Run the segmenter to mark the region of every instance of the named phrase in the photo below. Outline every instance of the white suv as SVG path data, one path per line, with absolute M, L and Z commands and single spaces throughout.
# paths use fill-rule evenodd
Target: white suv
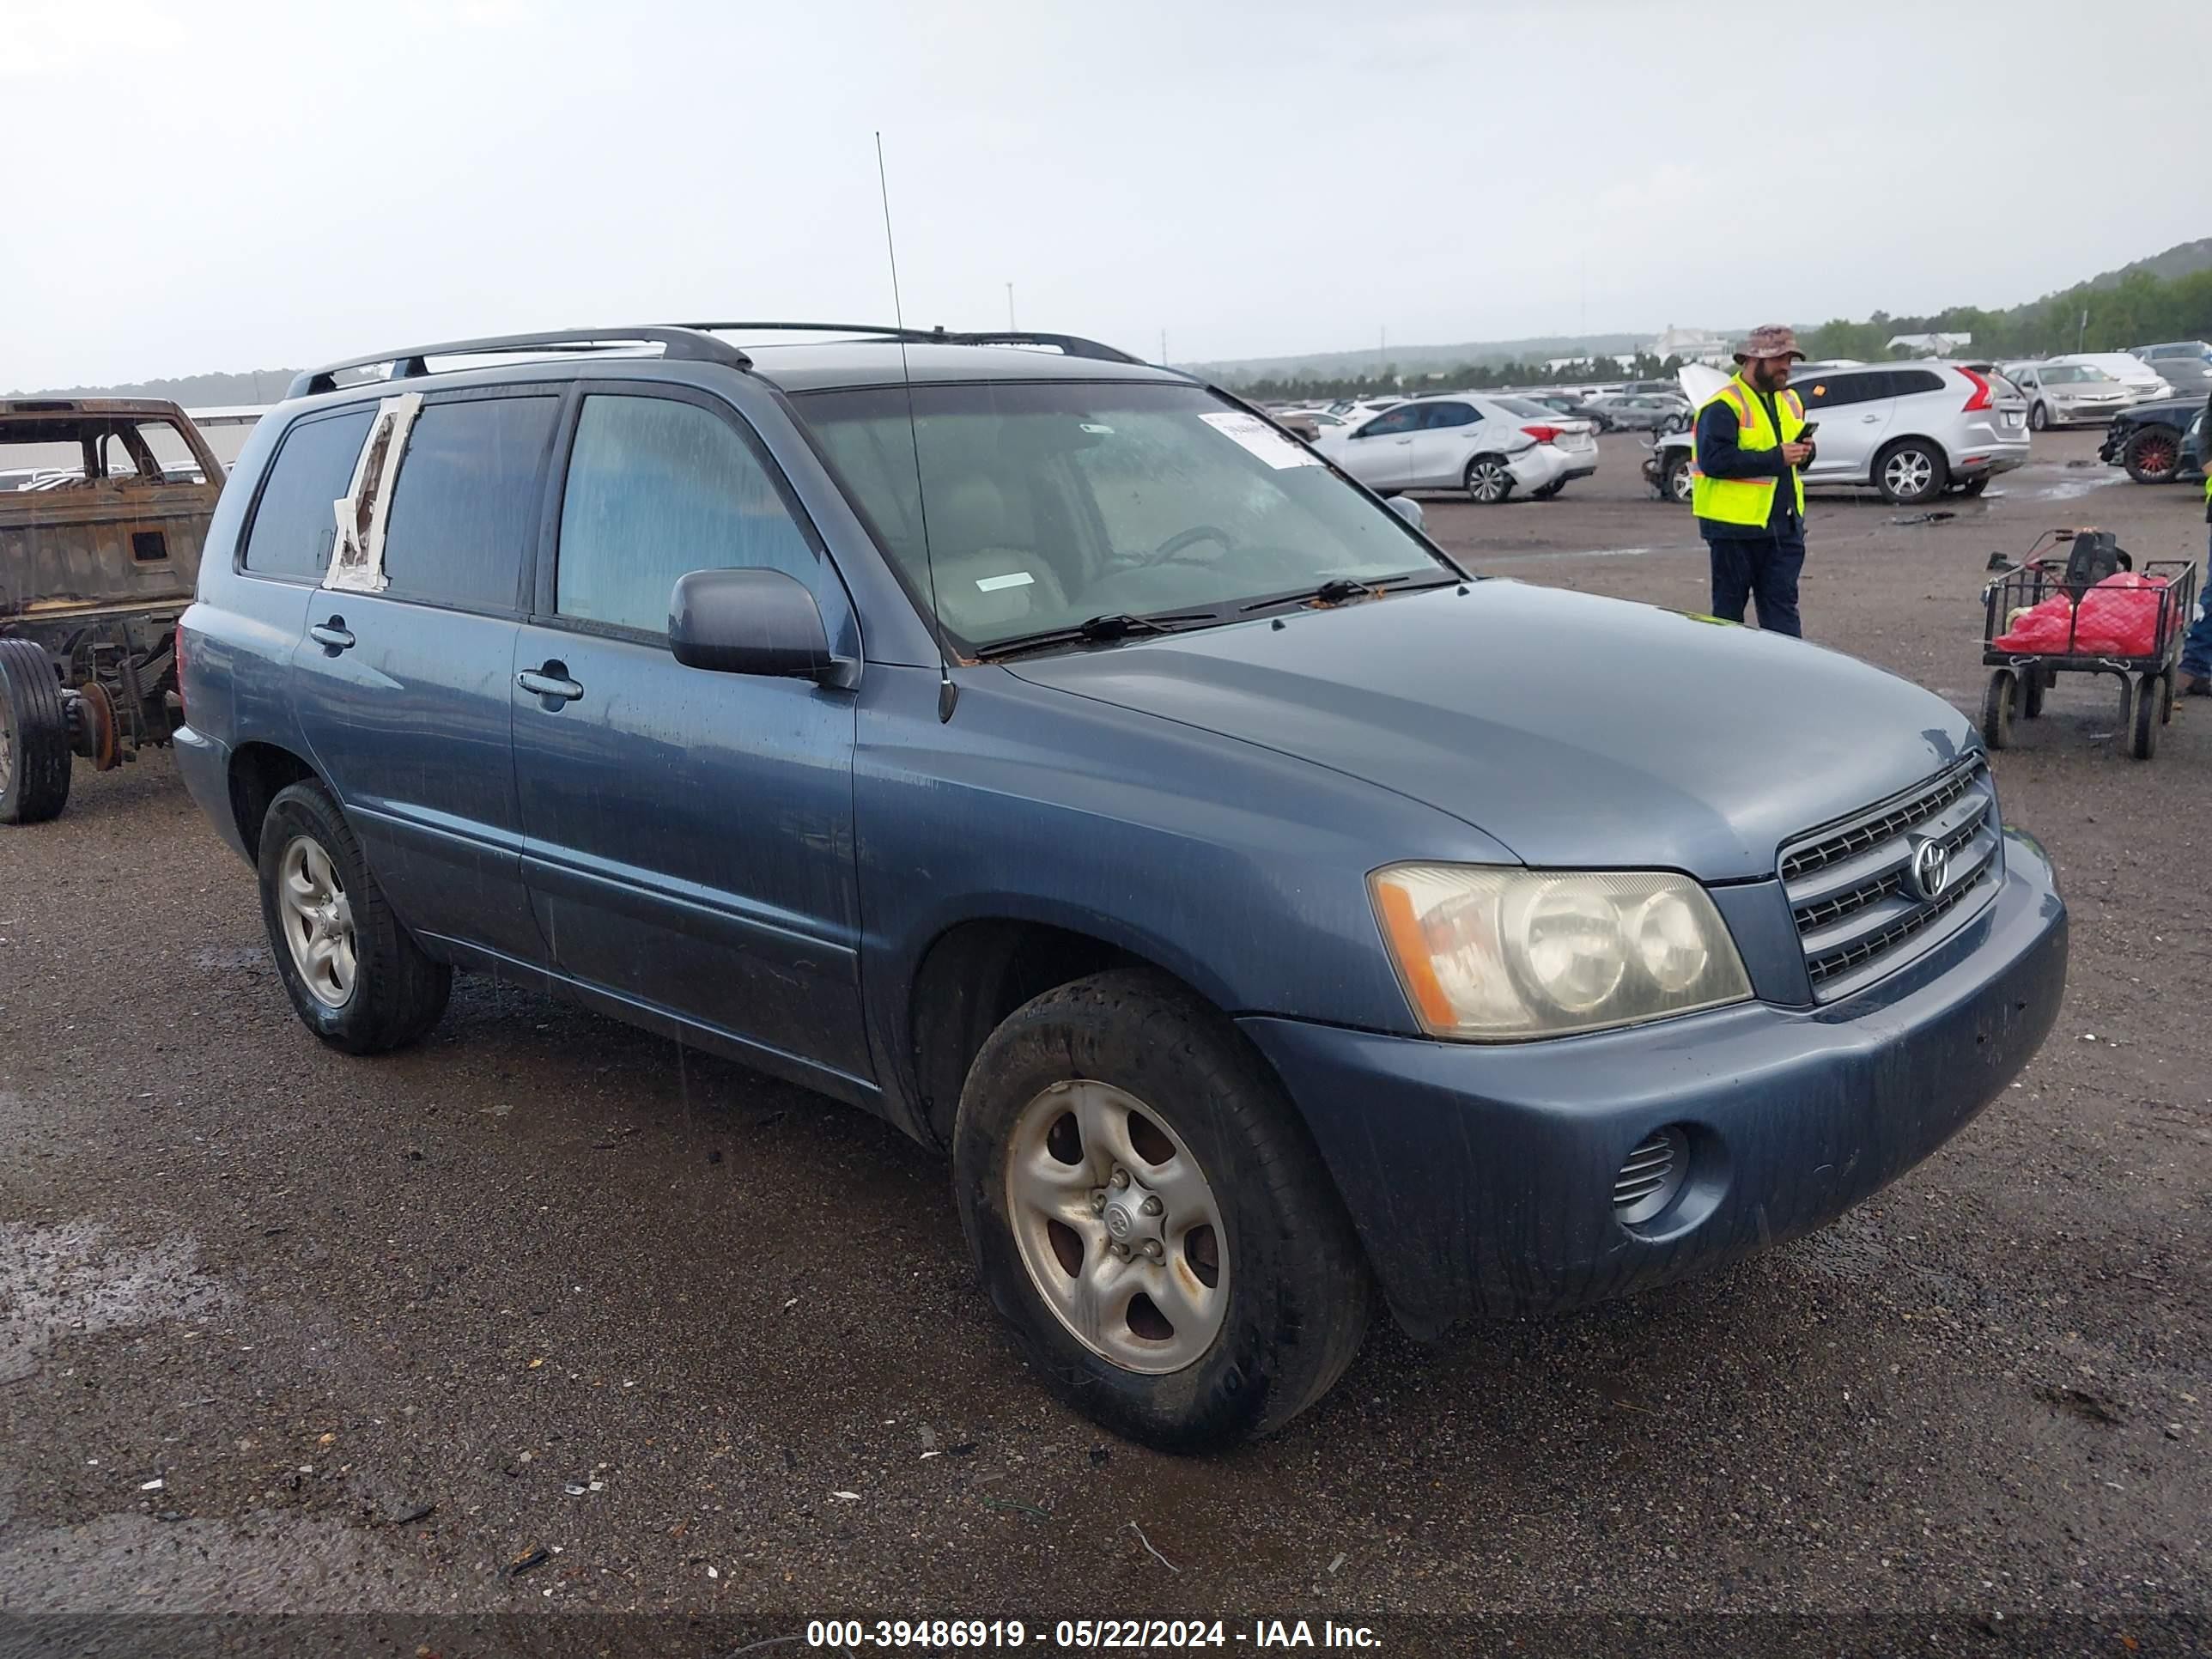
M 1890 503 L 1915 506 L 1937 498 L 1948 489 L 1978 495 L 1993 477 L 2024 464 L 2029 454 L 2027 402 L 2001 375 L 1948 362 L 1919 361 L 1887 365 L 1796 366 L 1790 384 L 1804 404 L 1807 420 L 1818 422 L 1814 461 L 1803 475 L 1808 486 L 1838 484 L 1877 489 Z M 1693 433 L 1662 438 L 1645 466 L 1645 475 L 1663 499 L 1690 501 Z

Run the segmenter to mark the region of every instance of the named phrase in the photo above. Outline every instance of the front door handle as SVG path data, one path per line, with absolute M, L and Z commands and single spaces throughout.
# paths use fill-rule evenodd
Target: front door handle
M 324 622 L 312 625 L 308 631 L 310 637 L 333 654 L 351 647 L 356 642 L 356 636 L 345 628 L 342 617 L 333 616 Z
M 538 670 L 520 672 L 516 676 L 516 684 L 526 691 L 545 699 L 549 704 L 565 704 L 580 698 L 583 694 L 582 685 L 567 676 L 566 665 L 556 660 L 547 662 Z
M 1399 438 L 1395 441 L 1401 445 L 1407 445 L 1413 441 L 1411 436 Z

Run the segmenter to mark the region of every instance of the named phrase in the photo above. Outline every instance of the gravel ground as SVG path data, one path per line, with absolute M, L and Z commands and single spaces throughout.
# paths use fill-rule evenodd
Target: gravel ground
M 2212 1045 L 2205 1042 L 2212 704 L 2185 705 L 2150 765 L 2120 752 L 2110 682 L 2066 681 L 1996 767 L 2007 812 L 2055 853 L 2075 914 L 2073 981 L 2057 1032 L 2018 1085 L 1929 1164 L 1823 1232 L 1724 1273 L 1565 1319 L 1486 1327 L 1433 1350 L 1381 1330 L 1331 1400 L 1275 1439 L 1221 1459 L 1177 1462 L 1103 1437 L 1026 1378 L 972 1287 L 943 1167 L 854 1111 L 511 988 L 471 978 L 420 1049 L 372 1062 L 324 1052 L 294 1021 L 269 963 L 249 874 L 197 816 L 165 756 L 76 785 L 63 820 L 0 836 L 0 1615 L 43 1650 L 181 1650 L 209 1638 L 208 1613 L 406 1615 L 313 1626 L 319 1649 L 441 1652 L 725 1651 L 823 1617 L 1024 1619 L 1036 1638 L 1056 1620 L 1152 1613 L 1222 1618 L 1230 1650 L 1279 1616 L 1370 1626 L 1391 1650 L 1680 1649 L 2202 1652 L 2207 1641 L 2212 1364 Z M 1815 505 L 1803 606 L 1810 635 L 1978 706 L 1977 594 L 1990 550 L 2021 550 L 2048 524 L 2100 522 L 2142 558 L 2203 551 L 2196 490 L 2137 489 L 2093 463 L 2093 435 L 2039 438 L 2037 463 L 1935 525 L 1864 499 Z M 1705 562 L 1687 515 L 1644 491 L 1633 440 L 1607 440 L 1601 473 L 1553 503 L 1431 501 L 1431 530 L 1497 574 L 1702 610 Z M 1575 1621 L 1641 1613 L 1674 1621 L 1635 1628 Z

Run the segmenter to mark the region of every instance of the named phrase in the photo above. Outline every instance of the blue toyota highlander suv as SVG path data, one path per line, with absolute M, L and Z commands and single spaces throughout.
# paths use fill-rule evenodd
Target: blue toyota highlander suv
M 198 804 L 255 869 L 275 959 L 299 1017 L 328 1044 L 365 1054 L 415 1041 L 439 1018 L 455 969 L 495 971 L 864 1107 L 951 1156 L 958 1206 L 982 1282 L 1042 1376 L 1115 1430 L 1175 1449 L 1218 1444 L 1278 1426 L 1324 1394 L 1358 1348 L 1376 1297 L 1421 1336 L 1466 1316 L 1559 1310 L 1716 1266 L 1820 1225 L 1929 1155 L 2006 1085 L 2047 1034 L 2064 983 L 2067 918 L 2043 851 L 2005 829 L 1972 724 L 1935 696 L 1841 654 L 1671 611 L 1475 576 L 1297 440 L 1218 391 L 1084 340 L 842 331 L 848 337 L 739 348 L 747 325 L 698 325 L 453 343 L 307 374 L 258 427 L 220 499 L 183 645 L 181 764 Z

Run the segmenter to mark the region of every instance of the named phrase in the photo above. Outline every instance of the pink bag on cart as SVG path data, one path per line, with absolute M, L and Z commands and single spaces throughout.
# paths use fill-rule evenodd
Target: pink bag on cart
M 2075 649 L 2082 653 L 2124 658 L 2149 658 L 2160 649 L 2159 623 L 2166 605 L 2165 579 L 2123 571 L 2099 581 L 2085 593 L 2078 608 Z
M 2074 604 L 2068 595 L 2061 592 L 2044 599 L 2016 617 L 2008 629 L 1993 642 L 1996 649 L 2027 655 L 2063 655 L 2069 648 L 2069 636 L 2074 617 Z

